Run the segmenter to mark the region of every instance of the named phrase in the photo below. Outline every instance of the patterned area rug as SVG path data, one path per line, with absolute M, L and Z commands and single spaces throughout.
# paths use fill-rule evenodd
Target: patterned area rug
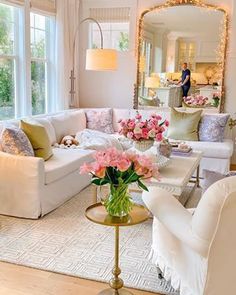
M 92 223 L 85 218 L 84 213 L 85 209 L 91 204 L 92 196 L 92 188 L 88 187 L 78 195 L 56 210 L 39 220 L 29 220 L 0 216 L 0 260 L 12 263 L 83 278 L 105 282 L 108 282 L 111 277 L 111 270 L 113 266 L 114 240 L 114 233 L 113 228 L 106 227 Z M 165 280 L 159 280 L 157 274 L 156 267 L 149 262 L 148 257 L 150 252 L 151 242 L 151 219 L 145 223 L 138 225 L 121 229 L 120 251 L 121 261 L 122 277 L 127 287 L 133 288 L 171 295 L 178 294 Z M 141 196 L 136 194 L 135 199 L 140 200 Z

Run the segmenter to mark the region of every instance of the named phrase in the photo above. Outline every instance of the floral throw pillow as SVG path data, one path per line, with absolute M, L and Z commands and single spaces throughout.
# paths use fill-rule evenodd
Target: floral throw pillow
M 229 114 L 206 114 L 202 116 L 202 117 L 199 128 L 199 141 L 218 142 L 223 142 L 224 138 L 225 129 L 230 116 Z
M 90 129 L 99 131 L 110 134 L 114 133 L 113 124 L 112 109 L 92 109 L 86 111 L 87 127 L 87 129 Z
M 3 130 L 2 135 L 1 141 L 2 149 L 4 152 L 15 155 L 28 156 L 34 156 L 34 151 L 30 142 L 28 138 L 24 132 L 22 130 L 18 128 L 13 126 L 14 127 L 7 127 Z

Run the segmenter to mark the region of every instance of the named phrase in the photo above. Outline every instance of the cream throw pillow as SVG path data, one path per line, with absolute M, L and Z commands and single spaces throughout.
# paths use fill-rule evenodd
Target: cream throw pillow
M 200 119 L 201 119 L 202 110 L 197 111 L 192 113 L 178 111 L 172 107 L 171 112 L 170 121 L 170 125 L 168 129 L 168 138 L 178 140 L 194 141 L 198 141 L 199 139 L 198 132 Z
M 22 120 L 21 119 L 20 125 L 21 129 L 22 129 L 29 139 L 31 143 L 34 150 L 35 156 L 38 157 L 42 158 L 46 161 L 47 160 L 53 155 L 49 137 L 45 127 L 36 122 L 35 124 L 29 123 Z

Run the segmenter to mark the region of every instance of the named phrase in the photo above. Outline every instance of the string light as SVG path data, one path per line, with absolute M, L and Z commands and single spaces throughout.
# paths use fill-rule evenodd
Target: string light
M 217 59 L 217 64 L 219 74 L 219 78 L 222 82 L 221 99 L 220 111 L 223 112 L 224 108 L 225 101 L 224 97 L 225 93 L 224 89 L 225 73 L 225 64 L 227 51 L 228 35 L 228 27 L 229 25 L 228 14 L 225 9 L 221 7 L 209 4 L 205 4 L 200 0 L 167 0 L 164 4 L 152 7 L 143 11 L 138 21 L 137 26 L 137 39 L 136 46 L 137 68 L 137 75 L 135 88 L 134 95 L 134 108 L 138 108 L 138 90 L 137 88 L 140 83 L 141 76 L 139 72 L 140 66 L 142 62 L 143 57 L 141 51 L 143 39 L 144 29 L 144 18 L 147 13 L 151 12 L 155 12 L 159 13 L 164 10 L 170 7 L 185 5 L 190 5 L 206 9 L 210 12 L 215 11 L 222 11 L 224 16 L 221 25 L 222 30 L 220 32 L 220 41 L 217 51 L 216 49 Z

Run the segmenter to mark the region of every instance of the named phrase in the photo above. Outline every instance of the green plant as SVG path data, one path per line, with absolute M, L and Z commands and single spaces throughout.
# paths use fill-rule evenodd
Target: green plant
M 129 37 L 128 33 L 124 32 L 120 32 L 120 37 L 118 42 L 118 46 L 120 51 L 127 51 L 129 48 Z

